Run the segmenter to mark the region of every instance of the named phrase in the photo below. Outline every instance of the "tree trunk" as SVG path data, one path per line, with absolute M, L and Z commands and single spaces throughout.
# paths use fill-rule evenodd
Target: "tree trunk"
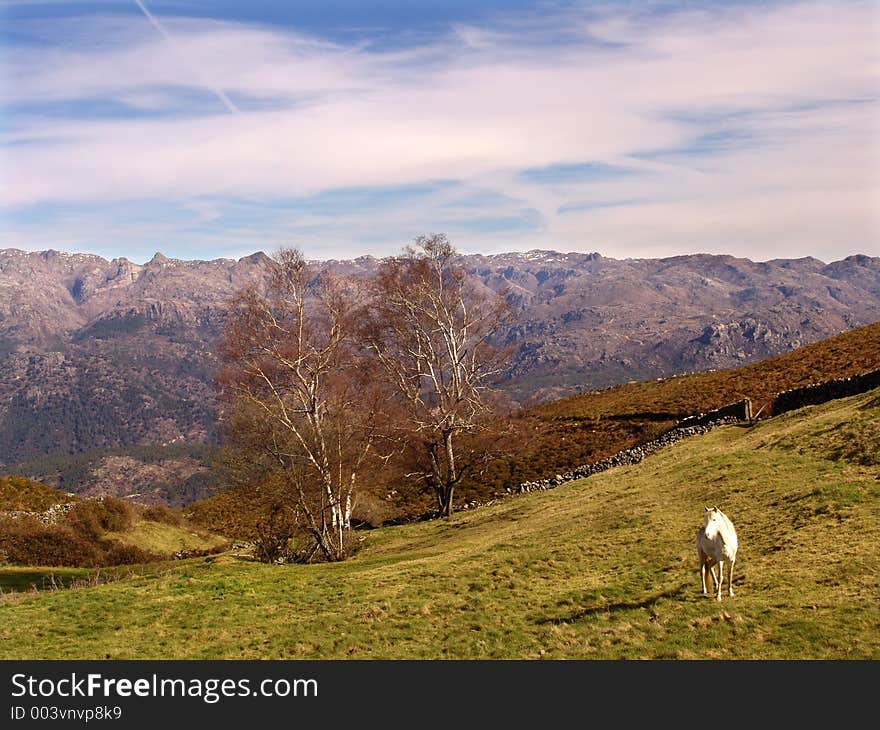
M 453 512 L 453 502 L 454 488 L 457 481 L 457 477 L 452 439 L 454 433 L 450 430 L 443 433 L 444 454 L 446 463 L 445 484 L 443 484 L 443 514 L 440 516 L 450 517 Z
M 339 499 L 334 492 L 333 484 L 329 478 L 325 478 L 324 486 L 331 514 L 331 530 L 329 533 L 329 541 L 334 560 L 338 560 L 344 558 L 345 554 L 344 548 L 345 542 L 344 535 L 348 525 Z
M 445 497 L 445 503 L 444 514 L 443 516 L 447 517 L 451 517 L 453 513 L 453 503 L 454 483 L 447 486 Z

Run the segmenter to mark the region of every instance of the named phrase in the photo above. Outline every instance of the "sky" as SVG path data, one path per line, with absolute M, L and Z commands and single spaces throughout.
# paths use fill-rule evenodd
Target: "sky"
M 444 232 L 461 252 L 485 254 L 538 249 L 593 252 L 616 258 L 651 258 L 700 252 L 737 255 L 755 260 L 812 256 L 828 262 L 854 254 L 880 255 L 880 4 L 873 2 L 728 1 L 424 0 L 92 0 L 0 0 L 0 248 L 79 251 L 143 262 L 159 251 L 176 258 L 232 258 L 294 245 L 314 259 L 393 255 L 418 235 Z

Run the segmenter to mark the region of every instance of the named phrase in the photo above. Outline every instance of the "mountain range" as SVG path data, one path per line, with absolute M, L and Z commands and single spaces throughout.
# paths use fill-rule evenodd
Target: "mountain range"
M 38 456 L 133 446 L 215 442 L 215 409 L 212 379 L 215 340 L 222 327 L 229 298 L 243 286 L 264 282 L 271 260 L 261 252 L 235 260 L 184 261 L 157 254 L 144 265 L 90 254 L 0 249 L 0 467 Z M 700 254 L 658 259 L 611 259 L 598 253 L 529 252 L 463 256 L 462 263 L 489 288 L 505 294 L 515 314 L 499 339 L 515 348 L 502 387 L 520 404 L 540 402 L 619 383 L 747 364 L 880 320 L 880 258 L 857 254 L 828 264 L 812 258 L 753 261 L 737 257 Z M 380 261 L 371 256 L 352 260 L 316 262 L 353 279 L 369 276 Z

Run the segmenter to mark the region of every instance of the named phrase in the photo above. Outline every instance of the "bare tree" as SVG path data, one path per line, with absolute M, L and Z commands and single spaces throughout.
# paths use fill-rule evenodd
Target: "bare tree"
M 452 515 L 455 487 L 466 473 L 485 463 L 486 448 L 466 448 L 467 459 L 459 447 L 461 439 L 470 439 L 488 425 L 492 412 L 491 385 L 510 353 L 493 346 L 490 341 L 509 311 L 504 297 L 484 288 L 460 265 L 456 251 L 443 233 L 417 237 L 415 245 L 407 247 L 402 255 L 385 259 L 377 272 L 363 332 L 363 337 L 403 404 L 405 436 L 417 454 L 415 474 L 435 492 L 438 516 Z
M 284 249 L 278 253 L 272 275 L 265 293 L 252 288 L 236 297 L 222 338 L 221 357 L 225 367 L 218 381 L 228 404 L 224 414 L 225 433 L 232 446 L 247 453 L 244 461 L 265 466 L 260 483 L 275 483 L 273 499 L 286 494 L 298 525 L 314 539 L 314 549 L 330 560 L 344 560 L 350 549 L 352 512 L 361 475 L 371 457 L 377 454 L 380 395 L 365 366 L 364 354 L 353 337 L 358 304 L 353 292 L 327 271 L 313 272 L 298 249 Z

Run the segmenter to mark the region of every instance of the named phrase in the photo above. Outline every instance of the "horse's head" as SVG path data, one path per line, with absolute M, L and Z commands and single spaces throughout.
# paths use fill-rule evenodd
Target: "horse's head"
M 704 526 L 708 525 L 712 522 L 719 520 L 722 513 L 720 509 L 715 506 L 710 507 L 705 507 L 704 520 Z

